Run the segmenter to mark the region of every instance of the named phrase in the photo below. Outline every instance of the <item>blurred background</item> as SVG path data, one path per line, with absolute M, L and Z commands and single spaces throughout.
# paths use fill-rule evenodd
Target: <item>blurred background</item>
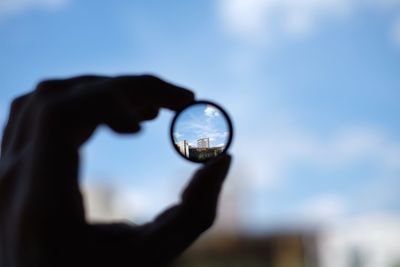
M 327 267 L 400 267 L 400 0 L 252 0 L 154 1 L 0 0 L 0 124 L 5 124 L 11 100 L 18 95 L 32 90 L 38 81 L 48 78 L 60 78 L 89 73 L 110 75 L 140 73 L 152 73 L 195 91 L 198 98 L 213 100 L 225 107 L 233 119 L 235 134 L 232 150 L 234 162 L 223 192 L 216 225 L 175 263 L 180 267 L 264 266 L 277 267 L 316 266 Z M 106 128 L 100 128 L 95 136 L 82 150 L 84 164 L 81 173 L 88 218 L 93 221 L 130 220 L 136 223 L 148 222 L 159 212 L 178 200 L 180 192 L 198 165 L 183 160 L 174 150 L 168 136 L 172 112 L 163 111 L 157 120 L 145 124 L 142 132 L 134 136 L 118 136 Z

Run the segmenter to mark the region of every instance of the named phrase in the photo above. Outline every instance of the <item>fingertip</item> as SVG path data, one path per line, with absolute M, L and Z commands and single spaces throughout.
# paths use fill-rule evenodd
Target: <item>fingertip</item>
M 175 111 L 179 111 L 192 104 L 195 102 L 195 94 L 191 90 L 184 88 L 180 87 L 176 87 L 179 89 L 179 95 L 176 95 L 175 99 L 175 103 L 170 103 L 171 105 L 167 108 L 169 108 Z
M 195 93 L 192 91 L 188 89 L 184 89 L 186 92 L 186 97 L 188 102 L 191 103 L 195 101 Z
M 230 167 L 232 157 L 228 154 L 223 154 L 205 163 L 201 169 L 199 171 L 199 175 L 204 177 L 208 176 L 218 177 L 221 178 L 216 180 L 224 179 L 226 177 Z
M 130 124 L 125 123 L 123 124 L 109 123 L 108 126 L 114 131 L 121 134 L 126 134 L 137 133 L 141 130 L 141 126 L 139 124 L 135 123 L 128 123 Z
M 233 157 L 229 154 L 223 154 L 221 155 L 220 155 L 211 160 L 210 160 L 205 163 L 205 167 L 219 165 L 224 165 L 229 166 L 231 162 L 232 158 Z

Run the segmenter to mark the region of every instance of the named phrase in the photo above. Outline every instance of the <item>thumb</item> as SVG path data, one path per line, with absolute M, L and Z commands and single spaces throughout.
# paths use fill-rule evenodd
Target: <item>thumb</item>
M 231 156 L 227 155 L 221 155 L 207 163 L 197 171 L 183 193 L 181 203 L 170 208 L 157 217 L 154 221 L 141 227 L 141 231 L 137 228 L 140 232 L 141 239 L 146 241 L 141 246 L 142 254 L 148 263 L 150 261 L 168 262 L 177 256 L 185 249 L 203 232 L 211 226 L 215 218 L 218 197 L 224 180 L 228 172 L 231 160 Z M 160 255 L 156 258 L 147 257 L 147 255 L 153 255 L 154 251 L 158 251 Z
M 182 194 L 182 201 L 181 203 L 182 207 L 197 217 L 204 219 L 213 221 L 215 216 L 216 209 L 218 202 L 218 198 L 224 181 L 228 173 L 231 161 L 231 156 L 226 154 L 214 159 L 206 163 L 202 168 L 197 171 Z

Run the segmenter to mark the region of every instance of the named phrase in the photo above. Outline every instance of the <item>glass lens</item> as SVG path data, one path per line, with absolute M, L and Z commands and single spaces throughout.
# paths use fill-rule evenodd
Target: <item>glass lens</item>
M 230 119 L 224 110 L 215 104 L 205 101 L 199 101 L 189 106 L 177 114 L 173 121 L 171 128 L 171 136 L 175 149 L 184 157 L 189 160 L 196 162 L 204 162 L 213 158 L 226 151 L 231 142 L 232 134 L 232 127 Z

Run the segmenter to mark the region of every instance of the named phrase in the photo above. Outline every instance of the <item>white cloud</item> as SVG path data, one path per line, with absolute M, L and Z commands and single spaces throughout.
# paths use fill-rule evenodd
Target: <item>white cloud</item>
M 393 24 L 391 31 L 391 36 L 393 40 L 393 41 L 396 45 L 400 47 L 400 15 L 395 21 Z
M 28 10 L 37 9 L 43 9 L 52 10 L 61 8 L 65 6 L 70 0 L 0 0 L 0 17 L 10 16 L 22 13 Z
M 174 132 L 174 138 L 177 139 L 178 139 L 183 136 L 182 134 L 178 132 Z
M 374 165 L 384 173 L 393 173 L 394 170 L 400 171 L 400 142 L 392 139 L 384 132 L 370 127 L 363 128 L 350 128 L 339 130 L 329 138 L 323 139 L 312 133 L 301 129 L 289 128 L 278 130 L 277 128 L 273 133 L 263 134 L 261 137 L 256 135 L 244 137 L 236 147 L 238 156 L 243 155 L 242 161 L 247 164 L 246 168 L 252 170 L 249 181 L 256 187 L 260 188 L 265 187 L 271 187 L 281 184 L 285 179 L 285 172 L 293 166 L 299 164 L 320 170 L 328 171 L 340 168 L 350 168 L 362 162 L 368 162 Z
M 284 32 L 293 35 L 307 35 L 321 19 L 331 16 L 345 15 L 350 8 L 353 1 L 345 0 L 249 0 L 245 1 L 239 0 L 220 0 L 219 7 L 220 12 L 225 28 L 230 32 L 241 37 L 248 39 L 257 39 L 270 36 L 278 32 Z
M 316 28 L 328 20 L 332 20 L 339 19 L 350 14 L 357 9 L 368 7 L 372 9 L 378 9 L 391 10 L 396 9 L 400 11 L 400 0 L 371 0 L 367 1 L 363 0 L 248 0 L 244 1 L 240 0 L 218 0 L 218 9 L 224 28 L 230 33 L 249 42 L 262 43 L 282 35 L 300 37 L 308 36 Z
M 216 117 L 220 115 L 219 110 L 214 107 L 210 105 L 207 105 L 206 110 L 205 108 L 204 112 L 207 117 Z
M 227 125 L 222 126 L 218 124 L 224 124 L 225 120 L 220 114 L 219 110 L 211 106 L 207 106 L 204 111 L 204 116 L 192 116 L 185 121 L 178 121 L 174 127 L 179 130 L 180 135 L 179 139 L 184 139 L 193 144 L 196 144 L 198 139 L 205 138 L 209 138 L 213 147 L 215 142 L 219 143 L 226 142 L 229 136 L 229 132 L 227 132 Z
M 344 199 L 338 195 L 330 194 L 323 194 L 321 195 L 313 196 L 313 197 L 305 201 L 299 208 L 297 215 L 300 220 L 302 219 L 308 222 L 319 224 L 326 224 L 331 222 L 340 220 L 344 216 L 347 211 L 348 206 Z
M 384 131 L 371 126 L 355 128 L 349 127 L 334 131 L 330 136 L 320 135 L 297 126 L 284 126 L 278 127 L 269 125 L 270 132 L 257 132 L 242 134 L 235 144 L 233 154 L 235 158 L 232 173 L 239 173 L 237 180 L 229 178 L 244 191 L 251 192 L 261 198 L 265 196 L 267 200 L 251 200 L 246 204 L 261 205 L 251 211 L 252 223 L 243 222 L 245 227 L 258 228 L 262 229 L 275 219 L 293 226 L 324 226 L 357 216 L 356 213 L 364 214 L 392 207 L 399 199 L 399 189 L 400 182 L 397 178 L 400 171 L 400 140 L 394 138 Z M 292 192 L 296 192 L 295 203 L 289 195 L 290 203 L 288 207 L 282 204 L 282 211 L 278 214 L 269 213 L 269 209 L 274 209 L 275 203 L 268 206 L 268 192 Z M 368 166 L 373 173 L 364 172 L 359 166 Z M 365 176 L 365 181 L 358 180 L 352 181 L 352 174 L 355 178 Z M 329 179 L 327 183 L 315 181 L 319 176 L 323 179 Z M 310 184 L 311 190 L 306 189 L 313 180 L 317 184 Z M 335 174 L 341 176 L 336 180 Z M 310 179 L 304 175 L 311 175 Z

